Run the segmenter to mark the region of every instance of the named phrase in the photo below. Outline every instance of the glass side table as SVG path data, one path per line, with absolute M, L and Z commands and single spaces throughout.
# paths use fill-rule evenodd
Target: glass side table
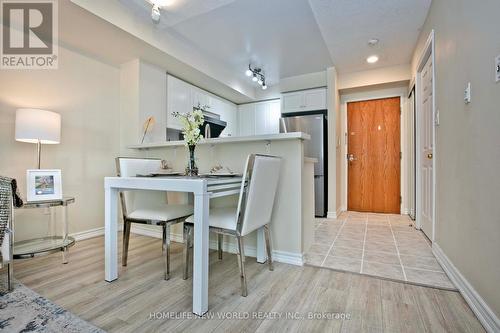
M 67 264 L 67 256 L 68 248 L 75 244 L 75 238 L 68 236 L 68 227 L 67 206 L 75 202 L 75 197 L 65 197 L 60 200 L 54 200 L 31 202 L 26 202 L 18 209 L 43 208 L 48 208 L 50 212 L 50 232 L 51 236 L 14 242 L 14 248 L 13 253 L 14 259 L 28 258 L 40 254 L 46 254 L 58 251 L 62 251 L 62 258 L 63 264 Z M 55 207 L 62 206 L 62 236 L 56 236 L 55 225 Z

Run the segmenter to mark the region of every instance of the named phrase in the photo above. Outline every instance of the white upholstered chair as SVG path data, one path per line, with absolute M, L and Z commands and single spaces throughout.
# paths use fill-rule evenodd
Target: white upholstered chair
M 184 222 L 185 218 L 193 213 L 193 206 L 186 204 L 167 204 L 167 192 L 142 190 L 140 191 L 124 191 L 120 192 L 120 197 L 124 224 L 123 235 L 123 242 L 122 265 L 126 266 L 127 262 L 131 225 L 133 223 L 156 225 L 162 226 L 162 246 L 165 268 L 165 280 L 170 279 L 170 226 L 174 224 Z M 138 175 L 145 175 L 157 172 L 161 169 L 161 159 L 156 159 L 118 157 L 116 160 L 117 172 L 119 177 L 134 177 Z
M 8 212 L 9 219 L 8 225 L 6 230 L 4 234 L 4 238 L 0 250 L 1 255 L 0 262 L 0 268 L 7 266 L 7 284 L 9 292 L 13 289 L 13 231 L 14 209 L 14 205 L 12 201 Z
M 210 231 L 218 233 L 219 259 L 222 259 L 222 235 L 234 236 L 237 241 L 239 270 L 240 268 L 241 290 L 242 296 L 247 296 L 247 289 L 245 269 L 245 258 L 243 237 L 260 228 L 264 228 L 269 269 L 273 271 L 271 242 L 269 225 L 271 221 L 272 213 L 280 175 L 281 158 L 273 156 L 253 154 L 248 157 L 241 185 L 238 204 L 236 207 L 222 208 L 210 208 L 209 219 Z M 192 247 L 192 233 L 194 216 L 190 216 L 184 225 L 184 236 L 185 242 L 184 257 L 184 279 L 187 279 L 190 247 Z

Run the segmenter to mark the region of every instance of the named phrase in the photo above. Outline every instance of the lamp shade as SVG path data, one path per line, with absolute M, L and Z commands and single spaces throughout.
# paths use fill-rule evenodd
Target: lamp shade
M 16 141 L 32 143 L 53 144 L 60 144 L 61 124 L 61 118 L 60 114 L 50 111 L 35 109 L 30 109 L 25 108 L 16 110 L 15 133 L 15 137 Z

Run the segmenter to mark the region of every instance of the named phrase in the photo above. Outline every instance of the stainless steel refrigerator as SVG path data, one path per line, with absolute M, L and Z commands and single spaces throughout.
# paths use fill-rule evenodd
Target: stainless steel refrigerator
M 280 132 L 284 133 L 295 132 L 303 132 L 311 135 L 311 140 L 304 140 L 304 156 L 318 159 L 318 163 L 314 164 L 315 208 L 315 215 L 319 217 L 325 217 L 327 213 L 327 160 L 327 130 L 326 111 L 318 111 L 305 114 L 283 114 L 280 123 Z

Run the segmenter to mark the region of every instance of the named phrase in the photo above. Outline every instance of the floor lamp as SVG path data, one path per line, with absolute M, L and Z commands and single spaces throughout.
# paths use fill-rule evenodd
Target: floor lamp
M 15 131 L 15 140 L 17 141 L 37 144 L 37 168 L 41 169 L 41 144 L 60 144 L 61 124 L 61 118 L 60 114 L 50 111 L 35 109 L 22 108 L 16 110 Z

